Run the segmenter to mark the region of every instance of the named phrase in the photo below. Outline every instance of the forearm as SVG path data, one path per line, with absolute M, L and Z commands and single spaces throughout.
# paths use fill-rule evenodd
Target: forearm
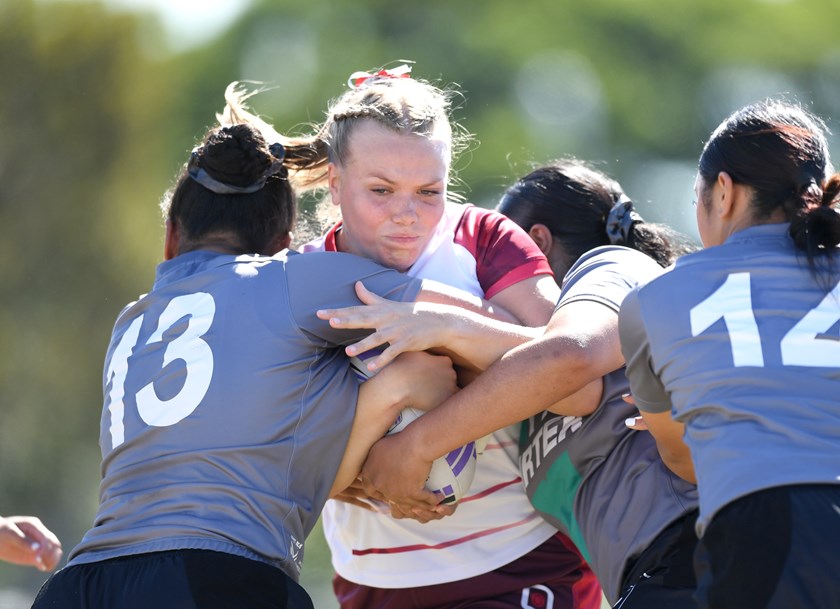
M 664 463 L 673 473 L 687 481 L 696 484 L 696 477 L 690 451 L 683 439 L 684 431 L 684 425 L 674 420 L 671 416 L 670 411 L 654 413 L 640 410 L 641 415 L 649 431 L 653 436 L 656 442 L 658 451 Z
M 432 350 L 449 355 L 457 365 L 476 371 L 483 371 L 509 351 L 539 337 L 544 332 L 544 328 L 534 328 L 504 322 L 453 307 L 440 307 L 438 313 L 441 323 L 427 325 L 431 334 L 430 341 L 435 345 Z
M 332 496 L 344 490 L 358 475 L 372 445 L 384 436 L 402 410 L 410 406 L 424 411 L 435 407 L 458 390 L 455 371 L 449 358 L 422 353 L 407 353 L 401 355 L 390 365 L 360 385 L 355 414 L 347 447 L 330 494 Z
M 333 497 L 351 484 L 358 475 L 371 446 L 378 440 L 383 437 L 403 407 L 407 405 L 406 396 L 400 394 L 390 395 L 380 387 L 386 379 L 383 375 L 382 379 L 373 378 L 360 386 L 355 415 L 347 445 L 329 496 Z
M 692 459 L 688 451 L 682 452 L 675 452 L 666 447 L 662 447 L 657 441 L 657 446 L 660 456 L 667 467 L 675 474 L 684 480 L 696 485 L 697 481 Z
M 437 408 L 409 426 L 403 433 L 408 435 L 405 439 L 424 460 L 432 460 L 458 447 L 543 411 L 556 402 L 571 395 L 608 372 L 585 356 L 585 348 L 564 337 L 545 337 L 516 348 L 504 356 L 473 382 Z
M 441 323 L 434 327 L 442 328 L 442 332 L 434 339 L 438 349 L 451 356 L 457 364 L 475 371 L 482 371 L 512 349 L 543 335 L 545 331 L 544 326 L 550 319 L 559 295 L 559 289 L 550 276 L 537 276 L 514 284 L 496 294 L 486 305 L 492 308 L 508 312 L 512 318 L 507 321 L 497 315 L 488 317 L 486 311 L 467 310 L 453 306 L 439 307 Z
M 474 313 L 509 323 L 519 323 L 519 318 L 502 306 L 445 284 L 430 280 L 423 280 L 423 286 L 415 298 L 415 302 L 423 302 L 453 306 Z

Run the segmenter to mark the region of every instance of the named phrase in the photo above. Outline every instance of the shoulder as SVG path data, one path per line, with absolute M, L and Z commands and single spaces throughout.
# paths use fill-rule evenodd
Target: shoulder
M 318 250 L 314 249 L 305 253 L 300 251 L 286 250 L 277 254 L 271 258 L 272 261 L 283 263 L 288 272 L 305 273 L 309 272 L 317 274 L 309 275 L 308 280 L 325 278 L 329 275 L 344 274 L 356 270 L 371 272 L 390 270 L 369 259 L 348 253 L 325 250 Z
M 454 233 L 454 241 L 471 252 L 479 259 L 490 256 L 522 256 L 539 258 L 544 257 L 538 247 L 524 230 L 511 220 L 497 211 L 478 207 L 471 204 L 452 204 L 457 208 L 447 212 L 450 218 L 457 218 Z
M 634 249 L 623 246 L 615 245 L 607 245 L 594 248 L 583 254 L 573 266 L 600 265 L 607 264 L 623 266 L 639 266 L 646 270 L 657 268 L 661 268 L 652 258 Z
M 567 273 L 562 282 L 562 293 L 558 308 L 572 302 L 584 300 L 598 302 L 615 310 L 620 308 L 626 296 L 630 291 L 661 274 L 664 270 L 657 263 L 647 256 L 635 250 L 620 246 L 602 246 L 589 251 L 579 258 Z
M 710 275 L 725 274 L 729 264 L 725 261 L 730 258 L 730 253 L 724 250 L 726 246 L 718 246 L 683 255 L 671 265 L 658 274 L 641 283 L 639 289 L 640 306 L 647 306 L 649 302 L 664 298 L 676 299 L 684 294 L 697 288 L 697 284 L 711 279 Z
M 650 257 L 638 251 L 627 247 L 610 245 L 595 248 L 587 252 L 576 261 L 567 273 L 563 281 L 563 286 L 579 281 L 584 277 L 592 278 L 597 275 L 607 275 L 624 278 L 624 282 L 634 285 L 646 283 L 662 274 L 664 269 Z
M 456 204 L 458 203 L 448 203 L 447 213 L 458 218 L 458 229 L 464 231 L 470 230 L 475 231 L 491 231 L 522 230 L 520 227 L 504 215 L 494 210 L 483 208 L 470 203 Z

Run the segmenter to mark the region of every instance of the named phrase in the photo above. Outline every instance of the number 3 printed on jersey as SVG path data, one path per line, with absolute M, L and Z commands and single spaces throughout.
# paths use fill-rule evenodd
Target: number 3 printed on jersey
M 215 316 L 215 301 L 209 293 L 196 293 L 173 298 L 166 307 L 160 317 L 156 329 L 142 345 L 146 346 L 162 341 L 164 333 L 185 317 L 189 317 L 186 330 L 168 343 L 164 352 L 163 367 L 176 360 L 184 360 L 186 367 L 185 381 L 180 391 L 169 400 L 161 400 L 156 394 L 153 382 L 149 382 L 136 393 L 136 404 L 140 416 L 147 425 L 161 427 L 173 425 L 188 416 L 196 409 L 208 390 L 212 376 L 214 363 L 212 351 L 209 346 L 201 337 L 209 330 Z M 138 345 L 144 314 L 130 324 L 113 353 L 109 367 L 107 378 L 112 382 L 109 394 L 109 409 L 111 417 L 110 431 L 113 449 L 124 443 L 124 409 L 125 383 L 128 371 L 128 359 Z
M 725 321 L 729 336 L 734 366 L 764 367 L 764 361 L 760 336 L 752 306 L 750 273 L 732 273 L 713 294 L 691 309 L 690 314 L 692 336 L 698 336 L 721 318 Z M 825 335 L 840 319 L 840 283 L 823 298 L 818 306 L 811 310 L 787 332 L 780 344 L 782 364 L 787 366 L 840 367 L 840 338 Z

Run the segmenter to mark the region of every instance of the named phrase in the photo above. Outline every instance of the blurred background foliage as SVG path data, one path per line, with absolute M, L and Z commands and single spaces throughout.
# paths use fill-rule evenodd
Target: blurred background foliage
M 340 94 L 350 73 L 402 59 L 414 60 L 414 76 L 457 87 L 462 94 L 455 116 L 480 142 L 458 161 L 461 194 L 474 203 L 492 208 L 502 188 L 537 162 L 570 154 L 589 160 L 621 181 L 647 220 L 667 222 L 695 237 L 691 190 L 696 158 L 709 131 L 737 106 L 771 95 L 798 100 L 826 118 L 840 115 L 840 4 L 833 0 L 597 0 L 558 2 L 554 0 L 432 0 L 410 4 L 385 0 L 228 1 L 215 22 L 208 18 L 210 2 L 168 2 L 167 10 L 186 9 L 172 22 L 140 1 L 0 0 L 0 334 L 0 514 L 38 514 L 61 538 L 68 552 L 91 523 L 97 502 L 102 359 L 114 318 L 124 304 L 149 288 L 162 253 L 162 225 L 157 204 L 191 149 L 222 106 L 224 87 L 233 80 L 256 80 L 275 87 L 252 99 L 255 109 L 282 131 L 293 132 L 322 119 L 327 100 Z M 0 607 L 28 606 L 44 576 L 32 570 L 0 563 Z M 307 586 L 327 585 L 330 570 L 320 531 L 315 532 L 304 569 Z M 315 592 L 319 607 L 332 606 L 327 588 Z

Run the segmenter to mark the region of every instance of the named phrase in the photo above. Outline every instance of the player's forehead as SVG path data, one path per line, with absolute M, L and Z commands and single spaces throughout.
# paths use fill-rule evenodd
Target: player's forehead
M 394 182 L 409 179 L 414 182 L 432 184 L 446 180 L 449 172 L 451 156 L 451 142 L 446 138 L 394 131 L 373 121 L 364 121 L 368 124 L 357 129 L 350 138 L 346 166 L 362 177 L 375 177 Z

